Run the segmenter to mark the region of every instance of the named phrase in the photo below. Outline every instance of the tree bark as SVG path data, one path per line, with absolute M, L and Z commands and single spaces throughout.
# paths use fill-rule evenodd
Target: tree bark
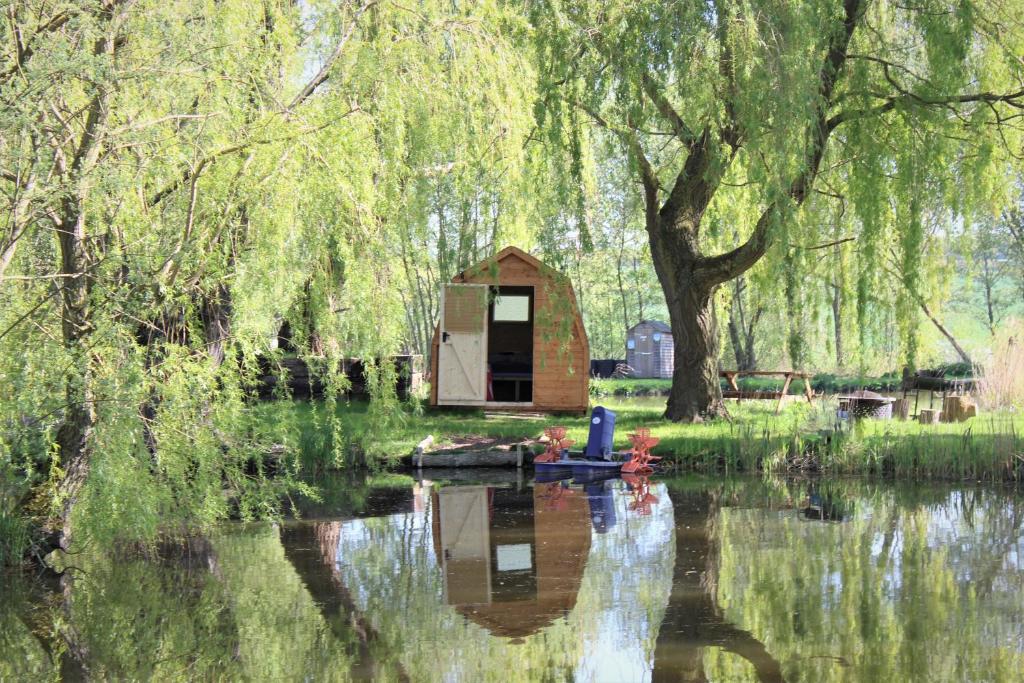
M 227 284 L 222 282 L 215 285 L 210 293 L 203 295 L 201 311 L 201 319 L 203 324 L 207 353 L 216 366 L 220 366 L 224 362 L 226 346 L 230 340 L 231 328 L 231 314 L 232 310 L 230 289 Z
M 76 360 L 65 385 L 66 406 L 62 422 L 57 434 L 60 467 L 63 473 L 59 486 L 61 534 L 59 544 L 67 552 L 72 544 L 72 517 L 90 468 L 93 434 L 97 421 L 92 374 L 92 360 L 88 348 L 91 330 L 90 283 L 88 257 L 86 252 L 84 219 L 79 212 L 76 198 L 67 198 L 64 204 L 64 220 L 58 228 L 58 243 L 61 255 L 61 296 L 62 340 L 65 347 Z
M 714 302 L 715 288 L 707 289 L 694 282 L 668 305 L 674 341 L 674 365 L 672 386 L 665 412 L 666 417 L 673 420 L 701 421 L 707 418 L 726 416 L 718 373 L 718 336 Z

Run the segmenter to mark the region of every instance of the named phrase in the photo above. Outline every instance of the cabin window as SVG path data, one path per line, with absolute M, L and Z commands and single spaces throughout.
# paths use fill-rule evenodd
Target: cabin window
M 493 322 L 529 322 L 530 318 L 530 297 L 527 295 L 500 295 L 494 300 L 493 317 Z
M 497 567 L 498 571 L 517 571 L 528 570 L 532 568 L 531 545 L 530 544 L 498 545 L 496 549 Z

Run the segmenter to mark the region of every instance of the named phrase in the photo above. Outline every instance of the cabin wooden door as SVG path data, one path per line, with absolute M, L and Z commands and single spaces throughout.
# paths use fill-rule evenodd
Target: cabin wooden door
M 438 358 L 437 396 L 439 405 L 454 405 L 484 403 L 486 399 L 486 372 L 488 289 L 487 285 L 466 284 L 447 284 L 441 290 L 441 319 Z

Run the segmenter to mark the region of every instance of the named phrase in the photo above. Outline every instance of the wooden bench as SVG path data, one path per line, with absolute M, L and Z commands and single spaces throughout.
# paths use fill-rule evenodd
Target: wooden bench
M 756 371 L 722 370 L 718 374 L 729 382 L 730 389 L 723 390 L 723 398 L 734 398 L 738 400 L 746 399 L 777 400 L 776 415 L 780 412 L 783 403 L 787 397 L 793 378 L 804 379 L 804 394 L 810 404 L 814 401 L 810 383 L 811 373 L 792 371 Z M 736 381 L 739 376 L 762 376 L 769 377 L 780 376 L 784 378 L 784 384 L 781 391 L 747 391 L 741 390 Z

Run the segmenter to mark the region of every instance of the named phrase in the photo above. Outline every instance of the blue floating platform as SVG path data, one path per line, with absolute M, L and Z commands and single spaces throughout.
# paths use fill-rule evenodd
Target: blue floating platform
M 590 459 L 582 457 L 582 453 L 577 451 L 566 457 L 550 462 L 533 462 L 534 468 L 591 469 L 619 469 L 629 459 L 628 454 L 618 453 L 611 454 L 619 459 L 614 460 L 596 459 Z
M 551 462 L 534 462 L 534 468 L 596 468 L 600 469 L 605 468 L 621 468 L 625 461 L 607 461 L 576 459 L 564 459 Z

